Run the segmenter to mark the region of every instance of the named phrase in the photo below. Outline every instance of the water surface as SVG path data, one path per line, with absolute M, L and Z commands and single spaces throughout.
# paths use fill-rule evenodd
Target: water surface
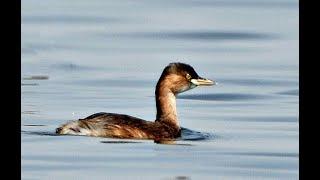
M 22 0 L 22 34 L 21 121 L 22 179 L 157 179 L 161 180 L 172 179 L 298 179 L 299 116 L 298 111 L 299 98 L 298 65 L 298 1 L 292 0 L 263 1 L 251 0 L 209 0 L 121 1 L 93 1 Z M 165 65 L 175 60 L 191 64 L 200 76 L 216 80 L 219 84 L 214 87 L 200 87 L 179 95 L 177 99 L 178 112 L 181 126 L 185 128 L 183 137 L 173 142 L 156 142 L 149 140 L 135 140 L 87 137 L 79 136 L 57 136 L 54 132 L 56 127 L 68 121 L 85 117 L 97 112 L 110 112 L 127 114 L 149 120 L 154 120 L 155 116 L 154 87 Z

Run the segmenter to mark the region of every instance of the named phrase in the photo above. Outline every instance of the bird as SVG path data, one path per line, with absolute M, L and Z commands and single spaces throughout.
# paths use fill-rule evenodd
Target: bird
M 176 96 L 180 93 L 187 91 L 199 86 L 211 86 L 216 84 L 216 81 L 200 77 L 194 69 L 193 67 L 188 64 L 177 62 L 169 64 L 164 68 L 155 88 L 156 114 L 156 118 L 154 121 L 150 121 L 124 114 L 102 112 L 96 113 L 85 118 L 67 122 L 56 129 L 56 133 L 60 135 L 76 135 L 100 137 L 104 137 L 126 139 L 151 139 L 156 140 L 175 139 L 181 137 L 181 129 L 178 118 L 176 104 Z

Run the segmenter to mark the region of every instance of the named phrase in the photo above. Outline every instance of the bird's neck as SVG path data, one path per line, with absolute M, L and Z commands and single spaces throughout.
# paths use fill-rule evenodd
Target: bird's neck
M 155 96 L 156 94 L 156 104 L 157 110 L 156 121 L 157 121 L 161 122 L 178 129 L 180 128 L 179 123 L 177 116 L 176 101 L 176 97 L 174 93 L 172 92 L 167 83 L 170 83 L 165 81 L 159 81 L 156 87 Z

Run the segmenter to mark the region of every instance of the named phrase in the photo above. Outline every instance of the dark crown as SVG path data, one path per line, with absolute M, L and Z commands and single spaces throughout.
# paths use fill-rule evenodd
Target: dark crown
M 184 63 L 176 62 L 175 63 L 171 63 L 163 70 L 163 74 L 162 75 L 174 74 L 185 75 L 187 72 L 193 78 L 198 78 L 199 76 L 195 71 L 192 66 L 189 65 Z

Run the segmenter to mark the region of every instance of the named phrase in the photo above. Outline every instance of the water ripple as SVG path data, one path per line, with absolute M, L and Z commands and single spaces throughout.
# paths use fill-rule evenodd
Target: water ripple
M 105 17 L 93 16 L 82 16 L 62 15 L 51 15 L 53 16 L 47 15 L 49 16 L 23 16 L 22 19 L 22 23 L 68 23 L 66 24 L 73 23 L 93 23 L 91 24 L 100 23 L 111 23 L 120 21 L 120 19 L 118 18 Z
M 189 1 L 183 1 L 184 5 L 195 6 L 202 6 L 209 7 L 207 6 L 218 7 L 241 7 L 250 8 L 248 7 L 255 8 L 267 8 L 265 7 L 272 8 L 293 8 L 298 6 L 298 3 L 290 1 L 259 1 L 235 0 L 219 0 L 211 1 L 205 0 L 199 1 L 191 0 Z
M 23 130 L 20 132 L 31 135 L 46 136 L 59 136 L 61 135 L 54 133 L 56 132 L 42 131 L 23 131 Z
M 299 90 L 297 89 L 293 89 L 295 90 L 291 90 L 279 92 L 276 94 L 285 95 L 290 95 L 295 96 L 299 96 Z
M 37 127 L 38 126 L 45 126 L 47 125 L 39 124 L 24 124 L 23 126 Z
M 238 156 L 236 155 L 252 156 L 259 156 L 276 157 L 294 157 L 296 158 L 300 155 L 297 153 L 290 153 L 268 152 L 223 152 L 219 154 L 231 155 L 235 155 Z
M 284 117 L 278 116 L 270 116 L 256 117 L 244 116 L 240 117 L 239 116 L 235 117 L 224 117 L 223 120 L 234 121 L 251 122 L 278 122 L 276 123 L 283 122 L 288 122 L 286 123 L 294 122 L 294 123 L 299 121 L 299 118 L 294 116 L 282 116 Z
M 217 93 L 215 94 L 200 94 L 184 95 L 180 95 L 176 98 L 181 99 L 199 100 L 212 101 L 229 101 L 246 100 L 265 99 L 269 97 L 265 95 L 251 94 L 232 93 Z
M 187 31 L 183 32 L 141 32 L 122 34 L 113 34 L 115 35 L 109 34 L 99 34 L 103 36 L 107 36 L 111 35 L 115 37 L 121 37 L 142 38 L 163 39 L 175 39 L 196 40 L 250 40 L 269 39 L 273 39 L 277 37 L 277 36 L 269 34 L 257 33 L 250 32 L 224 31 Z
M 120 144 L 135 143 L 141 143 L 143 142 L 131 141 L 100 141 L 101 143 L 112 144 Z
M 200 132 L 188 129 L 188 128 L 181 127 L 181 139 L 184 140 L 191 141 L 195 141 L 211 139 L 215 137 L 213 134 L 204 132 Z
M 298 82 L 290 80 L 280 80 L 262 79 L 220 79 L 221 82 L 228 83 L 236 85 L 242 85 L 249 86 L 247 85 L 254 86 L 281 86 L 294 85 L 298 85 Z
M 72 63 L 61 63 L 57 64 L 54 64 L 49 67 L 57 69 L 59 70 L 70 71 L 80 71 L 93 70 L 97 70 L 102 69 L 98 67 L 88 66 L 80 65 Z
M 178 32 L 150 33 L 146 33 L 141 36 L 149 37 L 166 38 L 191 39 L 194 39 L 209 40 L 213 40 L 240 39 L 264 39 L 270 37 L 269 35 L 256 33 L 236 32 L 211 32 L 207 31 L 209 32 Z
M 24 80 L 48 80 L 49 78 L 49 76 L 45 75 L 33 75 L 35 76 L 31 76 L 22 78 Z
M 136 79 L 126 80 L 102 79 L 99 79 L 95 80 L 86 80 L 72 81 L 72 83 L 81 84 L 87 86 L 107 86 L 112 87 L 110 86 L 121 87 L 144 87 L 151 84 L 151 81 L 143 80 L 134 80 Z

